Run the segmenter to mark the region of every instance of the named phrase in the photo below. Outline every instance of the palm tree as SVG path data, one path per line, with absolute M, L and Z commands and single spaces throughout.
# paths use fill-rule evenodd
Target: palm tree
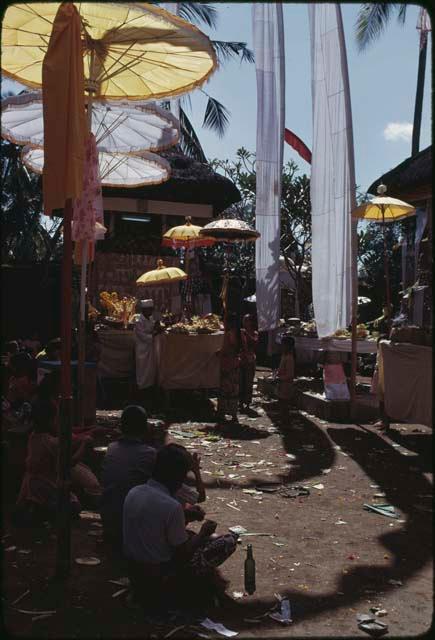
M 359 10 L 356 23 L 356 39 L 358 47 L 362 51 L 380 36 L 384 31 L 394 14 L 397 14 L 397 18 L 400 24 L 404 25 L 406 18 L 407 3 L 364 3 Z M 420 44 L 416 94 L 414 110 L 414 117 L 412 139 L 412 156 L 419 152 L 419 148 L 424 89 L 425 73 L 427 51 L 427 37 L 423 37 L 422 33 Z
M 207 162 L 206 157 L 196 133 L 186 113 L 185 107 L 190 107 L 191 103 L 190 96 L 188 95 L 180 99 L 180 126 L 181 138 L 180 145 L 183 152 L 201 162 Z M 217 11 L 213 4 L 197 2 L 179 2 L 178 7 L 179 16 L 198 25 L 203 24 L 212 29 L 217 27 Z M 205 90 L 201 89 L 202 93 L 207 96 L 207 102 L 203 120 L 203 126 L 216 132 L 219 137 L 223 137 L 228 127 L 230 114 L 227 108 L 215 98 L 209 95 Z M 211 40 L 219 63 L 223 65 L 231 59 L 238 58 L 242 62 L 253 63 L 254 59 L 253 53 L 244 42 L 232 42 Z M 154 4 L 165 4 L 160 2 L 150 2 Z M 169 102 L 163 104 L 169 107 Z

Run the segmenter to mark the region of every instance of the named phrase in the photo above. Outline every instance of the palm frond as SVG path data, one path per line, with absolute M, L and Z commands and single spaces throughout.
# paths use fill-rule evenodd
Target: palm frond
M 216 53 L 219 62 L 223 63 L 232 58 L 240 57 L 241 62 L 254 63 L 254 55 L 244 42 L 234 42 L 211 40 L 212 44 Z
M 379 37 L 387 25 L 391 17 L 392 12 L 396 10 L 398 5 L 394 3 L 363 3 L 358 13 L 356 24 L 356 39 L 357 45 L 360 51 L 364 50 L 366 47 Z
M 398 21 L 402 24 L 404 24 L 406 20 L 406 16 L 407 4 L 403 3 L 402 3 L 399 8 L 398 15 Z
M 184 110 L 180 106 L 180 145 L 183 152 L 188 156 L 200 162 L 208 162 L 199 140 L 193 127 Z
M 203 122 L 203 126 L 216 132 L 219 137 L 223 137 L 229 124 L 229 120 L 230 112 L 216 99 L 210 96 L 209 95 Z
M 199 2 L 179 2 L 179 15 L 184 19 L 198 24 L 202 22 L 211 28 L 216 28 L 218 15 L 215 7 L 211 4 Z

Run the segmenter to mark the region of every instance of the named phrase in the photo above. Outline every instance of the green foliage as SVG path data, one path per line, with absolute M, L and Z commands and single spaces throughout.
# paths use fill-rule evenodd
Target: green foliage
M 49 259 L 53 252 L 59 235 L 56 231 L 59 227 L 61 221 L 57 220 L 51 224 L 51 230 L 41 223 L 42 203 L 42 192 L 41 177 L 27 171 L 21 160 L 21 148 L 7 141 L 2 139 L 1 144 L 1 152 L 0 167 L 2 182 L 1 204 L 2 210 L 2 264 L 18 263 L 22 264 L 38 262 Z
M 356 39 L 358 47 L 361 51 L 365 49 L 382 34 L 390 21 L 394 13 L 397 13 L 398 21 L 403 24 L 406 18 L 406 11 L 407 5 L 404 3 L 366 3 L 362 4 L 357 17 L 356 26 Z
M 284 257 L 286 266 L 295 281 L 297 298 L 306 305 L 311 301 L 310 280 L 311 224 L 311 213 L 308 176 L 298 173 L 298 166 L 292 161 L 283 166 L 281 212 L 281 253 Z M 255 227 L 255 210 L 256 188 L 255 155 L 242 147 L 237 152 L 235 161 L 214 159 L 210 163 L 214 170 L 222 173 L 236 184 L 242 196 L 241 201 L 230 207 L 222 213 L 222 217 L 240 219 Z M 231 271 L 248 279 L 255 277 L 255 246 L 253 242 L 232 247 L 227 259 Z M 225 260 L 225 250 L 221 244 L 211 249 L 207 250 L 207 254 L 223 267 Z
M 190 104 L 190 96 L 183 96 L 180 100 L 181 107 L 180 112 L 180 146 L 185 154 L 202 162 L 206 161 L 204 153 L 198 137 L 186 115 L 186 109 Z M 201 90 L 208 97 L 202 126 L 215 132 L 219 137 L 223 137 L 229 127 L 230 113 L 224 105 L 205 91 Z M 196 2 L 180 2 L 179 7 L 179 15 L 186 20 L 200 25 L 204 24 L 212 29 L 216 29 L 218 14 L 213 4 Z M 211 40 L 219 65 L 221 66 L 233 59 L 238 59 L 242 62 L 254 63 L 254 54 L 244 42 L 236 42 L 216 40 Z M 165 4 L 160 2 L 151 2 L 160 5 Z

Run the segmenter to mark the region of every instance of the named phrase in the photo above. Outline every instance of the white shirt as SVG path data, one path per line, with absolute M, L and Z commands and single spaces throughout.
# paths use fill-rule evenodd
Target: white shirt
M 123 550 L 127 558 L 138 562 L 156 564 L 169 561 L 173 558 L 174 548 L 187 541 L 188 537 L 186 530 L 184 512 L 180 503 L 170 495 L 169 491 L 165 486 L 151 478 L 146 484 L 140 485 L 130 490 L 124 503 L 123 516 Z

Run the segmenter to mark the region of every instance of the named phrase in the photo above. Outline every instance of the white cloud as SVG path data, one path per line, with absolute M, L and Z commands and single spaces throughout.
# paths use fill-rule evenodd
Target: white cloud
M 383 132 L 384 138 L 388 141 L 410 141 L 412 137 L 413 124 L 407 122 L 392 122 L 388 123 Z

